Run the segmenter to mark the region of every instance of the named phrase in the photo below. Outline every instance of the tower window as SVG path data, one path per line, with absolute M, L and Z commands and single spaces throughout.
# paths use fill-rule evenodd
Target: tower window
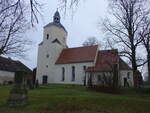
M 46 54 L 46 58 L 49 58 L 49 54 Z
M 75 68 L 76 67 L 72 66 L 72 81 L 75 81 Z
M 48 33 L 46 37 L 48 41 L 49 38 L 49 34 Z
M 66 68 L 62 67 L 62 81 L 66 80 L 65 79 L 65 69 Z

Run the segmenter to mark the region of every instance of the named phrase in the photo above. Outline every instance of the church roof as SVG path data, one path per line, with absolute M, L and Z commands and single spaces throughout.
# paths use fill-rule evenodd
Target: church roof
M 16 61 L 9 58 L 7 58 L 0 56 L 0 70 L 4 71 L 13 72 L 20 70 L 27 71 L 27 72 L 31 72 L 31 70 L 29 68 L 19 61 Z
M 118 62 L 118 52 L 115 48 L 115 50 L 103 50 L 98 52 L 97 60 L 96 61 L 96 65 L 92 67 L 88 67 L 86 71 L 88 72 L 92 71 L 97 72 L 105 72 L 112 71 L 112 66 L 113 64 Z
M 129 64 L 127 64 L 119 57 L 117 49 L 112 49 L 114 50 L 103 50 L 98 52 L 97 60 L 96 61 L 96 65 L 92 67 L 88 67 L 86 71 L 89 72 L 111 72 L 113 68 L 112 65 L 116 63 L 119 64 L 119 69 L 122 70 L 131 70 L 132 68 L 127 65 Z
M 87 46 L 83 47 L 71 48 L 67 48 L 63 49 L 63 50 L 60 55 L 56 62 L 56 64 L 63 64 L 74 63 L 89 62 L 93 62 L 95 59 L 98 47 L 98 45 L 94 45 L 96 46 Z

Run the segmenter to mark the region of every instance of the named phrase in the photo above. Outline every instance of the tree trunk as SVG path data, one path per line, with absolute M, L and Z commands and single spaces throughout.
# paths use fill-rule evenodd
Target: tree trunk
M 133 44 L 132 51 L 132 67 L 135 72 L 137 69 L 136 56 L 136 51 L 134 46 Z
M 118 88 L 118 64 L 114 64 L 113 67 L 113 88 Z
M 136 88 L 137 84 L 137 78 L 136 80 L 137 76 L 136 78 L 137 75 L 135 74 L 137 70 L 136 56 L 136 52 L 133 46 L 132 51 L 132 65 L 133 73 L 134 85 Z
M 150 84 L 150 51 L 148 51 L 147 53 L 147 57 L 148 63 L 147 61 L 148 69 L 148 84 Z
M 92 87 L 92 72 L 90 72 L 90 74 L 88 78 L 88 86 L 91 87 Z

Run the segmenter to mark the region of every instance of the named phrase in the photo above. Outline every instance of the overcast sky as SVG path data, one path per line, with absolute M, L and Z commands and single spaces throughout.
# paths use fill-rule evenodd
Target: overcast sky
M 67 15 L 64 16 L 64 12 L 59 10 L 61 17 L 61 22 L 67 30 L 68 32 L 67 43 L 69 47 L 74 47 L 81 46 L 82 44 L 86 39 L 87 38 L 93 36 L 97 37 L 100 40 L 104 39 L 103 38 L 102 32 L 98 28 L 98 22 L 100 22 L 102 18 L 106 15 L 107 9 L 107 4 L 106 0 L 83 0 L 83 2 L 80 2 L 80 3 L 75 13 L 74 12 L 73 20 L 71 15 L 72 14 L 68 12 L 71 10 L 66 10 L 68 11 Z M 27 55 L 28 59 L 27 60 L 19 59 L 20 60 L 26 65 L 30 67 L 32 70 L 37 64 L 37 59 L 38 45 L 43 39 L 43 26 L 53 21 L 53 16 L 55 12 L 59 6 L 59 2 L 56 0 L 39 0 L 39 2 L 43 4 L 42 14 L 43 14 L 42 18 L 40 17 L 38 18 L 41 18 L 39 24 L 35 26 L 37 27 L 35 28 L 33 28 L 28 31 L 27 30 L 26 36 L 32 40 L 33 42 L 33 44 Z

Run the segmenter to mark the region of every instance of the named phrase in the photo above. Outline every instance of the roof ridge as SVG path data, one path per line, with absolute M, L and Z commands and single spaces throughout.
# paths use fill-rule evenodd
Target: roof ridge
M 118 53 L 118 49 L 108 49 L 106 50 L 99 50 L 99 52 L 110 51 L 117 51 Z
M 98 45 L 92 45 L 90 46 L 83 46 L 77 47 L 65 48 L 63 49 L 76 49 L 89 47 L 96 47 L 97 46 L 98 48 Z

